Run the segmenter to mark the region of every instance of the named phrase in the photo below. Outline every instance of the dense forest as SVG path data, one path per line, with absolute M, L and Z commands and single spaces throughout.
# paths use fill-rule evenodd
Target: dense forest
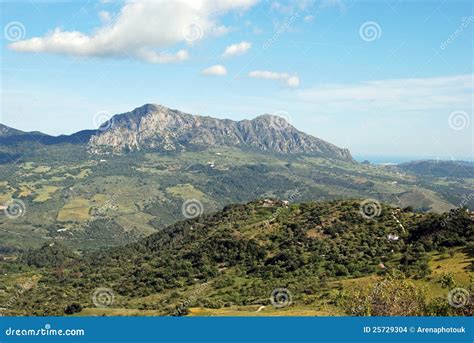
M 267 199 L 227 206 L 222 211 L 179 222 L 135 243 L 96 251 L 73 251 L 58 240 L 51 241 L 38 249 L 22 251 L 17 260 L 1 263 L 5 275 L 28 275 L 35 280 L 35 286 L 28 290 L 28 296 L 19 297 L 7 310 L 7 314 L 62 315 L 80 312 L 84 308 L 93 308 L 95 303 L 91 297 L 98 288 L 105 288 L 114 295 L 113 307 L 142 310 L 152 310 L 161 315 L 183 315 L 188 313 L 188 306 L 216 309 L 236 306 L 269 305 L 268 297 L 274 289 L 281 288 L 291 290 L 293 306 L 321 307 L 327 305 L 339 309 L 341 314 L 364 315 L 395 315 L 394 306 L 403 306 L 399 303 L 382 306 L 377 303 L 396 288 L 401 292 L 396 298 L 417 301 L 410 315 L 451 315 L 473 313 L 472 304 L 458 308 L 449 305 L 446 299 L 427 299 L 417 284 L 432 282 L 430 262 L 435 254 L 441 254 L 440 260 L 461 251 L 472 259 L 474 252 L 474 222 L 465 209 L 457 209 L 445 214 L 415 213 L 409 208 L 401 209 L 382 204 L 378 212 L 365 215 L 359 200 L 344 200 L 290 204 L 276 200 Z M 472 290 L 472 262 L 463 273 L 471 278 L 461 286 L 448 272 L 438 280 L 446 290 L 459 286 Z M 341 287 L 344 280 L 358 280 L 367 276 L 374 277 L 369 287 Z M 5 294 L 12 294 L 5 277 L 0 286 Z M 200 289 L 199 296 L 188 297 L 194 289 Z M 369 292 L 375 292 L 380 299 Z

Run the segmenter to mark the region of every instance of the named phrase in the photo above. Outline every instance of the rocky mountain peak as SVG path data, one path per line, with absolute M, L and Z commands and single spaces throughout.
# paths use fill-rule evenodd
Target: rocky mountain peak
M 350 153 L 345 149 L 341 149 L 327 142 L 299 131 L 289 123 L 287 119 L 281 116 L 267 114 L 259 116 L 251 120 L 236 121 L 189 114 L 159 105 L 153 104 L 147 104 L 129 112 L 116 115 L 100 127 L 96 134 L 92 136 L 89 142 L 90 151 L 97 154 L 106 151 L 118 152 L 149 149 L 169 151 L 177 151 L 198 147 L 221 145 L 245 148 L 255 148 L 266 152 L 296 154 L 306 154 L 344 160 L 353 161 Z

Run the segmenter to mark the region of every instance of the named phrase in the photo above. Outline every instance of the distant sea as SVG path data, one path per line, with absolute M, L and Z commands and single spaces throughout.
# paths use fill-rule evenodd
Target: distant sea
M 398 164 L 411 161 L 420 160 L 430 160 L 428 159 L 437 160 L 435 159 L 444 160 L 452 160 L 452 158 L 444 156 L 443 157 L 431 156 L 394 156 L 372 155 L 354 155 L 353 157 L 359 162 L 366 160 L 373 164 Z M 474 162 L 474 157 L 458 157 L 453 160 L 462 161 L 467 161 Z

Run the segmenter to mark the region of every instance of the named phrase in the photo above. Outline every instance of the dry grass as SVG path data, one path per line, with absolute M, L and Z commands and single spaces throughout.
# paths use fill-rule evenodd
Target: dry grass
M 89 201 L 85 199 L 78 198 L 74 199 L 65 205 L 59 212 L 57 218 L 58 221 L 71 221 L 82 222 L 88 220 L 90 216 L 89 212 L 91 207 Z
M 274 308 L 271 306 L 265 306 L 262 310 L 258 311 L 260 307 L 256 305 L 254 306 L 247 306 L 223 308 L 218 309 L 198 308 L 190 308 L 190 312 L 189 316 L 336 316 L 342 314 L 335 308 L 326 307 L 326 309 L 322 310 L 313 309 L 309 307 L 296 307 L 290 306 L 283 308 Z
M 206 195 L 199 190 L 195 188 L 190 184 L 178 184 L 178 185 L 171 187 L 166 188 L 166 192 L 175 196 L 179 197 L 183 199 L 190 199 L 194 198 L 200 200 L 204 199 Z
M 75 314 L 75 316 L 159 316 L 161 312 L 154 310 L 142 310 L 136 309 L 116 308 L 112 308 L 85 308 L 79 313 Z

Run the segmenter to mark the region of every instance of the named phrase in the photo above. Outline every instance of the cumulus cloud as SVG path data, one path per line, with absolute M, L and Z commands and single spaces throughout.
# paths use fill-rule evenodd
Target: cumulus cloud
M 263 71 L 257 70 L 249 73 L 248 76 L 252 78 L 264 79 L 269 80 L 276 80 L 284 83 L 286 86 L 294 88 L 299 86 L 299 77 L 295 75 L 291 75 L 287 73 L 281 73 L 269 71 Z
M 246 41 L 242 41 L 242 42 L 235 44 L 233 44 L 227 47 L 226 48 L 223 54 L 223 57 L 228 57 L 239 56 L 245 54 L 251 47 L 251 43 L 250 43 Z
M 183 49 L 175 53 L 170 53 L 165 51 L 163 52 L 158 52 L 144 49 L 136 54 L 136 56 L 147 62 L 156 64 L 180 62 L 188 59 L 189 55 L 188 51 Z
M 337 110 L 362 111 L 374 106 L 398 111 L 424 111 L 436 109 L 448 109 L 468 108 L 472 106 L 473 74 L 441 77 L 392 79 L 368 81 L 352 84 L 331 84 L 297 91 L 297 96 L 300 100 L 307 101 L 318 105 L 327 110 Z
M 205 69 L 200 73 L 204 75 L 219 76 L 223 76 L 227 74 L 227 72 L 226 68 L 222 65 L 214 65 L 210 67 Z
M 149 1 L 143 0 L 126 2 L 116 16 L 104 13 L 99 14 L 102 19 L 109 22 L 89 33 L 85 33 L 77 31 L 64 31 L 58 27 L 42 37 L 36 37 L 12 43 L 8 48 L 20 52 L 41 52 L 88 57 L 132 57 L 142 59 L 151 63 L 167 63 L 185 60 L 189 55 L 184 49 L 174 53 L 164 52 L 163 49 L 169 48 L 176 44 L 183 43 L 191 45 L 204 38 L 220 35 L 228 31 L 227 27 L 219 24 L 218 19 L 230 11 L 239 11 L 246 10 L 254 4 L 257 0 L 211 0 L 177 1 L 159 0 Z

